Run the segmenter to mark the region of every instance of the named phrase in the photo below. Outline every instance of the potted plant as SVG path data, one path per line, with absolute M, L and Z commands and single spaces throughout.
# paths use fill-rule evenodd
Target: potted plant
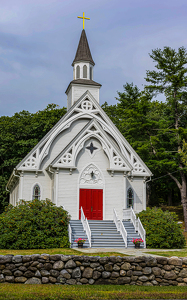
M 75 240 L 76 244 L 77 242 L 78 248 L 83 248 L 83 244 L 85 243 L 86 239 L 79 238 Z
M 143 240 L 140 238 L 133 239 L 135 238 L 133 238 L 132 242 L 134 243 L 135 247 L 136 248 L 140 248 L 141 243 L 143 243 Z

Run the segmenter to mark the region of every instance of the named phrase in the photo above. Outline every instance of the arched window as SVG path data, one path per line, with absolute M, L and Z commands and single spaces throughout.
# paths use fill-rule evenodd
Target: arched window
M 76 79 L 79 79 L 80 77 L 80 68 L 79 64 L 76 68 Z
M 133 188 L 129 188 L 127 192 L 127 208 L 133 207 L 131 208 L 133 208 L 134 204 L 134 193 L 132 189 Z
M 38 184 L 35 184 L 34 188 L 33 189 L 33 194 L 32 198 L 33 200 L 36 199 L 40 200 L 41 192 L 40 193 L 40 188 Z
M 83 67 L 83 78 L 87 78 L 87 66 L 85 64 Z
M 94 68 L 90 67 L 90 80 L 93 80 L 93 69 Z

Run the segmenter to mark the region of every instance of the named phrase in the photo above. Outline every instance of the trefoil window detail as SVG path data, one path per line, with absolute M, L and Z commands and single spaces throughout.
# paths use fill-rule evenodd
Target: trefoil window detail
M 41 193 L 40 188 L 38 184 L 35 184 L 34 188 L 33 189 L 33 194 L 32 198 L 33 200 L 36 199 L 40 200 Z

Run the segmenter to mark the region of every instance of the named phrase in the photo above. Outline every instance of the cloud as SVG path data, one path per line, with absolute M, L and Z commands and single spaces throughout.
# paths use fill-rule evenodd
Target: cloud
M 95 0 L 91 2 L 84 0 L 77 1 L 45 0 L 1 0 L 0 22 L 0 115 L 11 115 L 16 112 L 25 109 L 33 112 L 43 108 L 49 103 L 56 103 L 61 106 L 66 106 L 66 97 L 64 93 L 69 83 L 73 78 L 73 71 L 71 65 L 75 55 L 82 28 L 82 21 L 76 17 L 84 12 L 91 20 L 86 22 L 86 31 L 94 61 L 95 61 L 94 80 L 102 84 L 100 96 L 101 104 L 107 101 L 111 104 L 116 103 L 117 90 L 122 91 L 124 82 L 133 82 L 142 88 L 145 81 L 146 70 L 154 68 L 154 64 L 148 54 L 152 49 L 161 48 L 167 45 L 176 49 L 182 46 L 187 47 L 186 34 L 187 20 L 186 16 L 187 4 L 186 0 L 157 1 L 147 0 L 134 0 L 130 2 L 126 0 Z

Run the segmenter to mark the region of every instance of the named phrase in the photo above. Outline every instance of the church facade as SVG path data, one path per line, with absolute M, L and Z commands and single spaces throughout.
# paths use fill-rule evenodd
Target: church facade
M 66 91 L 67 97 L 67 113 L 30 152 L 14 169 L 6 187 L 10 190 L 10 204 L 15 205 L 21 198 L 27 201 L 37 198 L 41 200 L 48 198 L 58 206 L 63 206 L 70 214 L 72 219 L 76 220 L 80 219 L 80 208 L 82 207 L 86 217 L 91 220 L 112 220 L 113 208 L 115 208 L 120 218 L 122 218 L 122 212 L 124 208 L 132 207 L 136 213 L 146 209 L 146 179 L 152 175 L 151 172 L 108 117 L 99 105 L 99 93 L 101 85 L 93 80 L 94 76 L 94 62 L 90 50 L 85 31 L 83 29 L 80 39 L 75 58 L 72 64 L 73 68 L 73 79 L 70 83 Z

